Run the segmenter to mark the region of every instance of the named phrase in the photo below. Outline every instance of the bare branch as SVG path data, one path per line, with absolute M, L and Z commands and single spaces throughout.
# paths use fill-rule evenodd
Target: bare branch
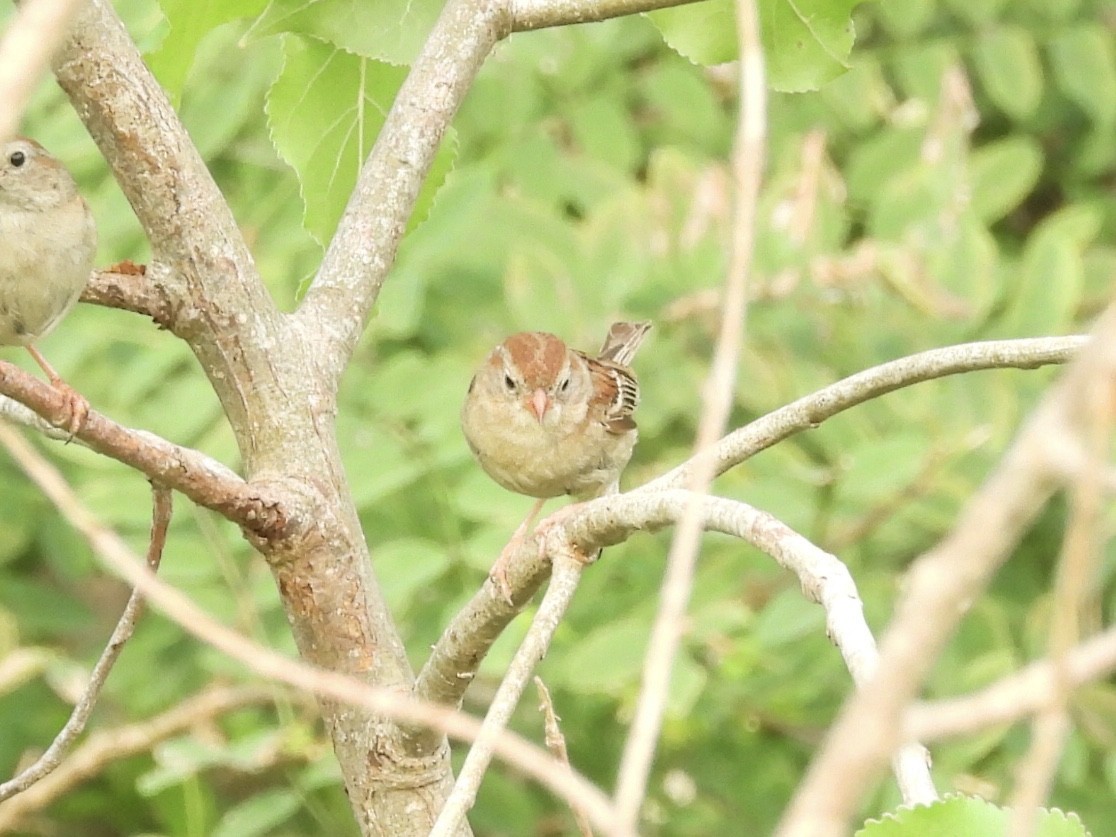
M 726 436 L 707 454 L 700 454 L 643 486 L 641 490 L 683 485 L 705 456 L 713 457 L 718 475 L 756 454 L 799 432 L 815 428 L 824 421 L 854 406 L 914 384 L 966 372 L 1011 368 L 1034 369 L 1045 365 L 1066 363 L 1089 340 L 1085 335 L 974 342 L 925 351 L 876 366 L 850 376 L 765 415 Z
M 1056 679 L 1055 666 L 1049 658 L 1030 664 L 1021 670 L 969 695 L 916 704 L 905 713 L 904 727 L 911 737 L 927 740 L 970 734 L 996 725 L 1010 723 L 1042 709 L 1055 699 Z M 1066 684 L 1072 688 L 1104 677 L 1116 670 L 1116 625 L 1082 643 L 1067 654 L 1065 659 Z
M 313 335 L 328 376 L 335 382 L 348 363 L 390 269 L 420 189 L 449 124 L 491 48 L 511 32 L 621 16 L 684 3 L 690 0 L 609 0 L 603 3 L 586 0 L 449 0 L 394 101 L 323 261 L 297 314 L 303 334 Z
M 319 355 L 332 381 L 336 381 L 348 362 L 392 263 L 418 194 L 449 123 L 492 46 L 511 31 L 504 0 L 449 0 L 395 99 L 321 265 L 297 315 L 306 333 L 318 335 Z
M 129 599 L 104 651 L 93 668 L 88 682 L 65 725 L 45 752 L 31 765 L 10 780 L 0 784 L 0 802 L 22 792 L 56 769 L 74 742 L 82 733 L 110 672 L 129 638 L 133 635 L 136 623 L 143 612 L 143 601 L 139 592 L 134 590 Z M 153 485 L 153 521 L 146 563 L 153 571 L 157 571 L 163 552 L 171 516 L 171 491 Z
M 31 95 L 47 69 L 51 58 L 65 36 L 70 22 L 82 0 L 27 0 L 19 8 L 0 41 L 0 142 L 8 139 L 15 133 Z
M 799 399 L 727 435 L 707 455 L 715 460 L 718 474 L 793 434 L 816 427 L 823 421 L 868 400 L 911 385 L 963 372 L 1003 368 L 1033 368 L 1066 361 L 1089 340 L 1085 337 L 1063 337 L 969 343 L 922 352 L 868 369 Z M 491 645 L 518 612 L 484 585 L 450 622 L 418 676 L 414 692 L 418 698 L 456 706 Z M 549 577 L 549 563 L 539 557 L 538 541 L 529 538 L 509 564 L 508 578 L 515 602 L 525 601 Z M 630 492 L 594 500 L 594 505 L 604 504 L 614 516 L 613 503 L 626 503 L 622 498 L 682 485 L 704 455 L 700 453 L 668 473 Z M 592 551 L 624 539 L 613 534 L 595 530 L 582 536 L 584 547 Z M 572 525 L 590 510 L 586 507 L 565 522 Z
M 173 291 L 180 297 L 189 289 L 206 291 L 195 296 L 214 300 L 232 295 L 266 309 L 270 304 L 230 210 L 164 92 L 146 66 L 108 0 L 88 0 L 77 16 L 70 37 L 54 61 L 55 74 L 107 159 L 150 240 L 158 259 L 182 272 L 167 275 L 168 287 L 172 280 L 185 283 Z
M 153 295 L 172 316 L 172 330 L 191 345 L 220 400 L 238 440 L 248 473 L 255 474 L 257 459 L 276 447 L 291 396 L 280 380 L 283 371 L 291 381 L 311 377 L 303 364 L 302 341 L 294 338 L 263 284 L 235 219 L 165 94 L 144 63 L 109 0 L 88 0 L 76 17 L 71 34 L 54 60 L 55 75 L 104 155 L 151 243 L 157 268 L 146 278 L 160 287 Z
M 1012 810 L 1009 833 L 1016 837 L 1029 837 L 1036 828 L 1039 809 L 1045 804 L 1071 727 L 1069 712 L 1072 689 L 1068 668 L 1068 654 L 1079 644 L 1081 612 L 1090 593 L 1090 582 L 1101 553 L 1102 538 L 1100 532 L 1106 456 L 1113 420 L 1111 392 L 1097 388 L 1082 393 L 1081 447 L 1087 458 L 1071 490 L 1069 515 L 1055 584 L 1047 655 L 1052 664 L 1054 692 L 1051 701 L 1033 718 L 1031 747 L 1016 767 L 1016 783 L 1009 805 Z
M 80 783 L 96 775 L 112 762 L 150 751 L 156 744 L 207 720 L 250 706 L 273 702 L 277 696 L 276 686 L 264 685 L 213 687 L 184 700 L 169 710 L 146 721 L 94 733 L 63 762 L 57 770 L 17 796 L 0 804 L 0 832 L 8 833 L 17 827 L 21 819 L 45 807 Z M 287 696 L 299 700 L 299 694 Z
M 157 326 L 177 334 L 182 328 L 181 323 L 188 323 L 193 316 L 182 317 L 177 314 L 176 299 L 166 291 L 166 282 L 160 278 L 164 272 L 158 265 L 147 267 L 124 263 L 101 271 L 95 270 L 81 296 L 82 302 L 133 312 L 151 318 Z
M 149 432 L 125 428 L 92 410 L 76 437 L 91 449 L 139 470 L 152 480 L 182 493 L 198 504 L 215 510 L 247 530 L 263 537 L 280 537 L 290 534 L 290 521 L 278 501 L 263 490 L 246 482 L 222 464 L 194 450 L 177 446 Z M 58 391 L 9 363 L 0 360 L 0 393 L 27 406 L 56 427 L 62 426 L 66 419 L 64 398 Z M 20 410 L 4 409 L 7 415 L 16 420 L 27 418 Z M 69 438 L 69 432 L 59 430 L 60 438 Z
M 736 0 L 736 12 L 740 75 L 740 105 L 731 163 L 734 199 L 731 244 L 720 331 L 702 396 L 703 407 L 696 434 L 695 452 L 709 450 L 725 430 L 735 391 L 738 360 L 743 339 L 752 265 L 758 201 L 764 166 L 766 123 L 766 81 L 756 0 Z M 634 716 L 619 766 L 615 799 L 622 824 L 636 830 L 666 705 L 671 672 L 682 634 L 684 619 L 692 587 L 702 531 L 700 502 L 715 476 L 713 460 L 706 458 L 691 470 L 685 485 L 696 494 L 679 522 L 670 547 L 660 595 L 660 602 L 646 652 L 641 687 Z
M 510 0 L 513 31 L 525 31 L 567 25 L 601 21 L 617 17 L 643 13 L 663 8 L 679 6 L 699 2 L 701 0 L 598 0 L 591 2 L 584 0 Z
M 491 761 L 495 746 L 512 715 L 535 667 L 544 655 L 576 590 L 584 564 L 568 550 L 552 553 L 554 570 L 549 585 L 531 625 L 496 692 L 480 730 L 459 772 L 455 785 L 430 833 L 430 837 L 450 837 L 458 833 L 458 829 L 475 800 L 477 791 Z M 604 832 L 622 837 L 633 837 L 637 833 L 616 819 L 615 812 Z M 557 767 L 569 771 L 569 766 L 554 762 Z M 577 800 L 569 799 L 572 806 Z
M 570 764 L 566 742 L 560 726 L 560 719 L 555 710 L 549 690 L 539 676 L 533 678 L 539 697 L 539 709 L 543 714 L 544 722 L 545 742 L 548 749 L 558 762 L 569 768 Z M 572 812 L 581 837 L 593 837 L 591 825 L 581 808 L 573 804 Z
M 253 641 L 219 623 L 178 590 L 162 580 L 139 562 L 124 542 L 82 505 L 56 469 L 14 431 L 0 424 L 0 442 L 65 517 L 88 541 L 98 559 L 112 572 L 136 587 L 153 608 L 158 610 L 188 632 L 262 676 L 302 689 L 325 699 L 366 709 L 377 715 L 412 725 L 427 725 L 457 739 L 472 741 L 480 734 L 481 724 L 466 714 L 412 698 L 392 688 L 371 686 L 355 678 L 291 659 Z M 599 829 L 608 833 L 614 814 L 610 800 L 586 778 L 556 764 L 549 754 L 513 733 L 503 731 L 495 740 L 495 751 L 524 774 L 532 777 L 567 802 L 579 802 Z
M 780 837 L 842 833 L 870 783 L 898 745 L 902 715 L 944 646 L 954 626 L 1008 556 L 1025 526 L 1033 519 L 1056 487 L 1061 470 L 1051 453 L 1063 438 L 1076 436 L 1082 423 L 1082 396 L 1091 390 L 1108 394 L 1116 371 L 1116 307 L 1110 307 L 1095 325 L 1093 338 L 1035 410 L 1003 460 L 965 507 L 953 531 L 941 543 L 918 560 L 911 570 L 907 592 L 883 639 L 879 671 L 868 685 L 849 699 L 801 785 L 778 830 Z

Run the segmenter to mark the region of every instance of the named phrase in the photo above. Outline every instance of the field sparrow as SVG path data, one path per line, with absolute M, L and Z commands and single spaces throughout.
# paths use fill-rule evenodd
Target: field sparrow
M 65 396 L 69 420 L 65 423 L 72 435 L 80 429 L 89 411 L 88 401 L 64 382 L 32 343 L 47 334 L 76 303 L 92 269 L 97 239 L 94 219 L 68 170 L 35 141 L 17 137 L 4 144 L 0 164 L 0 345 L 24 345 L 46 374 L 52 386 Z
M 471 381 L 462 412 L 462 426 L 469 445 L 483 469 L 504 488 L 539 499 L 500 555 L 490 574 L 505 600 L 511 601 L 506 575 L 508 562 L 526 534 L 546 499 L 568 494 L 581 501 L 617 491 L 621 472 L 630 459 L 638 434 L 632 415 L 639 402 L 639 385 L 629 366 L 651 323 L 614 323 L 597 358 L 570 348 L 554 334 L 526 331 L 510 336 L 490 353 Z

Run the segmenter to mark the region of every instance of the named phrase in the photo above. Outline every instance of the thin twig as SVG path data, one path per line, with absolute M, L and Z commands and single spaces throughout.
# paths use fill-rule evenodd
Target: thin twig
M 16 132 L 25 109 L 35 88 L 47 70 L 52 56 L 66 35 L 71 20 L 83 0 L 28 0 L 19 6 L 17 13 L 0 40 L 0 142 L 8 139 Z
M 224 626 L 143 565 L 116 533 L 106 527 L 80 502 L 58 471 L 15 431 L 0 424 L 0 442 L 68 521 L 87 539 L 96 556 L 109 570 L 135 586 L 152 606 L 192 635 L 244 665 L 250 671 L 334 701 L 365 708 L 378 715 L 413 725 L 428 725 L 454 738 L 470 741 L 476 739 L 482 725 L 469 715 L 406 696 L 393 689 L 371 686 L 348 676 L 290 659 Z M 578 799 L 598 828 L 608 834 L 614 817 L 611 801 L 582 775 L 560 768 L 545 751 L 506 730 L 496 737 L 495 751 L 516 768 L 535 779 L 568 803 Z
M 744 335 L 759 193 L 764 165 L 764 143 L 766 128 L 766 83 L 756 0 L 740 0 L 736 3 L 740 60 L 740 110 L 733 152 L 734 210 L 731 247 L 721 327 L 702 397 L 703 407 L 694 448 L 699 452 L 711 448 L 724 431 L 734 397 L 738 359 Z M 691 591 L 702 530 L 699 501 L 695 500 L 677 526 L 668 556 L 660 597 L 660 606 L 651 630 L 638 701 L 619 767 L 615 799 L 622 825 L 635 831 L 665 710 L 671 672 L 682 634 L 684 618 Z M 703 464 L 692 471 L 686 485 L 697 495 L 705 494 L 715 475 L 712 460 L 703 460 Z
M 144 609 L 142 595 L 134 589 L 103 652 L 93 668 L 88 682 L 65 725 L 45 752 L 31 765 L 10 780 L 0 784 L 0 802 L 22 792 L 56 769 L 71 747 L 84 730 L 87 721 L 95 706 L 109 674 L 125 645 L 134 633 L 135 626 Z M 171 492 L 152 483 L 153 503 L 152 526 L 146 560 L 152 571 L 157 571 L 162 558 L 172 510 Z
M 544 719 L 544 739 L 548 750 L 558 762 L 569 768 L 570 764 L 566 741 L 560 726 L 560 719 L 555 710 L 550 693 L 543 680 L 535 675 L 534 680 L 539 696 L 539 707 Z M 571 804 L 571 810 L 581 837 L 592 837 L 592 828 L 585 814 L 576 804 Z
M 968 372 L 995 369 L 1034 369 L 1046 365 L 1067 363 L 1088 341 L 1088 336 L 1068 336 L 973 342 L 924 351 L 875 366 L 857 373 L 788 404 L 730 433 L 710 451 L 697 455 L 640 488 L 651 490 L 663 487 L 685 485 L 691 474 L 708 457 L 715 462 L 715 472 L 719 475 L 760 452 L 797 433 L 815 428 L 824 421 L 850 408 L 914 384 Z
M 1016 767 L 1016 784 L 1010 802 L 1012 811 L 1009 832 L 1013 837 L 1030 837 L 1035 831 L 1039 809 L 1046 802 L 1071 727 L 1069 708 L 1073 688 L 1069 672 L 1068 655 L 1080 642 L 1081 612 L 1089 593 L 1089 582 L 1100 555 L 1101 504 L 1104 493 L 1103 476 L 1113 419 L 1111 393 L 1099 388 L 1083 394 L 1082 451 L 1088 459 L 1076 470 L 1077 476 L 1070 494 L 1070 510 L 1054 589 L 1050 636 L 1047 651 L 1053 674 L 1053 698 L 1033 718 L 1031 747 Z
M 904 726 L 911 737 L 928 740 L 971 734 L 989 727 L 1009 723 L 1037 712 L 1054 700 L 1056 675 L 1054 665 L 1050 659 L 1042 659 L 971 694 L 916 704 L 905 713 Z M 1076 646 L 1066 657 L 1066 684 L 1072 688 L 1105 677 L 1116 671 L 1116 625 Z
M 480 730 L 459 772 L 454 786 L 431 832 L 429 837 L 451 837 L 457 833 L 468 811 L 475 801 L 477 791 L 491 760 L 495 745 L 504 731 L 537 664 L 542 658 L 576 590 L 584 564 L 566 550 L 552 553 L 553 571 L 550 583 L 527 633 L 496 692 Z M 616 818 L 613 811 L 613 817 L 606 823 L 595 820 L 604 833 L 619 836 L 634 835 L 635 831 L 624 827 Z M 573 774 L 569 766 L 552 762 L 554 768 Z M 571 806 L 579 803 L 576 798 L 565 797 Z
M 583 0 L 510 0 L 510 11 L 513 22 L 512 29 L 517 32 L 575 24 L 601 21 L 617 17 L 644 13 L 662 8 L 673 7 L 694 3 L 701 0 L 594 0 L 590 2 Z
M 276 698 L 276 686 L 258 685 L 211 687 L 200 693 L 185 699 L 161 714 L 142 722 L 95 732 L 63 761 L 57 770 L 19 795 L 0 804 L 0 833 L 9 833 L 27 816 L 42 809 L 80 783 L 102 772 L 109 763 L 150 751 L 155 745 L 198 724 L 245 707 L 273 702 Z M 287 697 L 298 701 L 299 694 Z

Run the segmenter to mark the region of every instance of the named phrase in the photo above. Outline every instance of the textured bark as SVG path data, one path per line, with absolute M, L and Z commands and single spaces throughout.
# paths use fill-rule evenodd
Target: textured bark
M 416 682 L 378 586 L 338 450 L 334 424 L 337 386 L 392 263 L 417 195 L 447 127 L 492 46 L 512 31 L 633 13 L 686 0 L 612 0 L 607 4 L 450 0 L 396 100 L 319 271 L 298 311 L 285 315 L 274 306 L 230 210 L 166 96 L 148 70 L 108 0 L 88 0 L 54 62 L 55 74 L 105 157 L 152 245 L 153 262 L 144 273 L 127 265 L 95 276 L 85 299 L 145 314 L 189 345 L 213 387 L 237 440 L 245 467 L 242 478 L 204 456 L 94 414 L 79 439 L 236 521 L 270 566 L 300 655 L 309 663 L 408 694 Z M 448 792 L 452 778 L 445 737 L 392 723 L 362 708 L 322 700 L 320 705 L 362 833 L 399 836 L 427 834 Z M 57 395 L 18 372 L 0 367 L 0 390 L 51 420 Z M 478 663 L 499 627 L 476 645 Z

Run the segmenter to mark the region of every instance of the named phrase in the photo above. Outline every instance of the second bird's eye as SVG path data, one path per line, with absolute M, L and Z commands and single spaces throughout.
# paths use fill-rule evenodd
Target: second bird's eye
M 506 374 L 504 378 L 504 384 L 507 390 L 511 391 L 515 389 L 516 385 L 514 380 L 511 376 Z
M 22 166 L 26 160 L 26 155 L 21 151 L 17 151 L 10 154 L 9 161 L 12 166 L 18 168 Z

